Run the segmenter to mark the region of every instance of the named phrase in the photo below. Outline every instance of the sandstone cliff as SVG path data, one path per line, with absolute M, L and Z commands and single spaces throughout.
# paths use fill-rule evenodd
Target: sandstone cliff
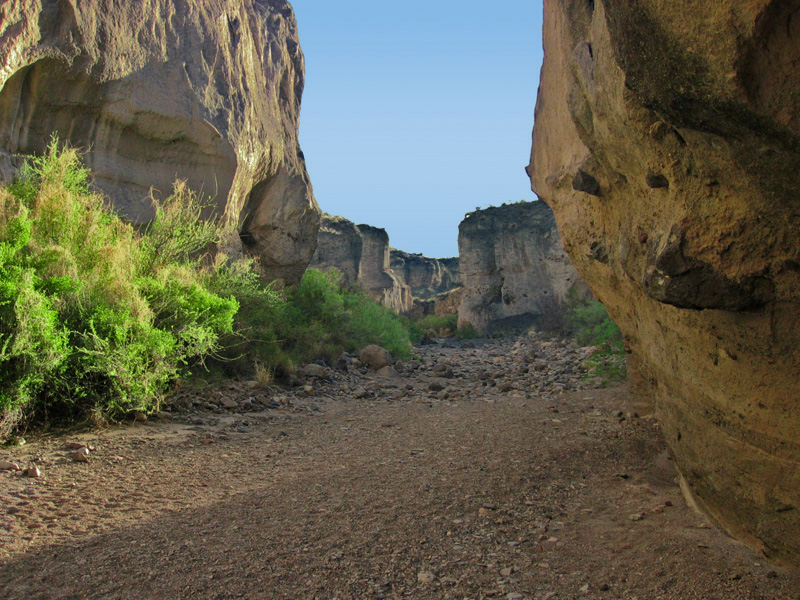
M 459 261 L 458 257 L 438 259 L 426 257 L 421 254 L 410 253 L 395 249 L 390 250 L 390 265 L 394 273 L 411 288 L 414 297 L 424 300 L 432 299 L 437 295 L 451 290 L 461 285 L 459 270 Z
M 267 277 L 297 280 L 314 252 L 319 215 L 297 140 L 299 108 L 304 82 L 304 63 L 292 8 L 286 0 L 154 0 L 144 3 L 103 0 L 33 0 L 0 5 L 0 178 L 9 179 L 19 162 L 13 155 L 42 152 L 52 133 L 87 151 L 86 162 L 92 169 L 98 186 L 109 195 L 120 214 L 137 223 L 149 221 L 153 213 L 147 197 L 152 186 L 161 196 L 168 194 L 176 177 L 187 180 L 191 187 L 213 198 L 216 209 L 241 235 L 230 243 L 259 257 Z
M 459 256 L 464 292 L 459 311 L 459 327 L 470 324 L 481 334 L 523 329 L 532 326 L 544 326 L 563 311 L 567 294 L 575 285 L 577 294 L 582 295 L 584 285 L 563 249 L 552 210 L 544 202 L 528 202 L 499 207 L 493 207 L 467 214 L 459 227 Z
M 545 0 L 545 53 L 529 171 L 535 191 L 554 208 L 564 241 L 573 261 L 625 333 L 630 352 L 630 369 L 640 395 L 651 398 L 689 495 L 725 528 L 777 560 L 800 566 L 800 416 L 797 386 L 800 361 L 800 162 L 800 2 L 771 0 L 631 0 Z
M 335 268 L 342 273 L 342 284 L 347 285 L 358 285 L 373 299 L 383 304 L 398 313 L 406 313 L 411 310 L 413 301 L 410 288 L 393 273 L 390 264 L 390 251 L 388 234 L 385 230 L 368 225 L 357 225 L 346 219 L 325 214 L 319 232 L 317 249 L 309 266 L 323 270 Z

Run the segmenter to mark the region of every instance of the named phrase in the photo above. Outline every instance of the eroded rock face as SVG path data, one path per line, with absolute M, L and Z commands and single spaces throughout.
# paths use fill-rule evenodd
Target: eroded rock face
M 325 214 L 319 232 L 318 246 L 310 266 L 324 271 L 334 268 L 342 273 L 342 284 L 347 285 L 357 285 L 373 299 L 398 313 L 409 313 L 412 309 L 413 301 L 410 289 L 390 268 L 390 255 L 389 238 L 386 230 L 368 225 L 356 225 L 345 218 Z
M 558 317 L 563 311 L 568 292 L 574 287 L 576 295 L 583 296 L 585 287 L 562 247 L 552 210 L 544 202 L 529 202 L 485 209 L 468 214 L 459 226 L 459 249 L 460 267 L 464 290 L 459 310 L 459 328 L 469 323 L 481 334 L 518 330 L 534 326 L 546 327 L 548 320 Z
M 356 284 L 359 276 L 363 245 L 361 233 L 354 223 L 342 217 L 323 214 L 319 231 L 316 251 L 309 266 L 325 271 L 335 267 L 342 275 L 341 283 L 345 286 L 352 286 Z
M 386 230 L 368 225 L 360 224 L 358 228 L 362 236 L 362 259 L 360 264 L 359 279 L 360 285 L 376 300 L 399 313 L 404 313 L 411 310 L 413 301 L 410 288 L 401 281 L 391 270 L 389 240 Z
M 424 300 L 430 300 L 439 294 L 447 292 L 461 285 L 459 270 L 459 261 L 458 257 L 438 259 L 426 257 L 421 254 L 410 253 L 395 249 L 390 250 L 390 265 L 393 272 L 410 287 L 414 297 Z
M 144 3 L 122 3 L 109 0 L 34 0 L 0 5 L 0 178 L 9 179 L 19 162 L 13 155 L 43 152 L 54 131 L 62 140 L 87 150 L 86 163 L 92 169 L 98 186 L 109 195 L 120 214 L 136 223 L 146 222 L 154 215 L 148 198 L 151 187 L 161 196 L 168 195 L 176 178 L 187 180 L 191 188 L 213 198 L 215 211 L 231 223 L 242 237 L 231 242 L 259 257 L 267 277 L 292 281 L 298 279 L 314 252 L 319 215 L 297 139 L 299 109 L 304 80 L 304 63 L 292 8 L 286 0 L 155 0 Z
M 622 328 L 631 352 L 629 370 L 641 396 L 651 398 L 691 498 L 729 531 L 779 561 L 800 566 L 800 415 L 797 382 L 800 365 L 800 166 L 800 2 L 769 0 L 632 0 L 545 0 L 545 54 L 529 172 L 535 191 L 554 208 L 565 245 L 576 266 Z

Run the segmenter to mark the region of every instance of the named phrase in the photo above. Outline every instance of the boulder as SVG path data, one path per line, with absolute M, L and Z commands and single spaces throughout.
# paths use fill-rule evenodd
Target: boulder
M 4 3 L 0 24 L 0 179 L 8 183 L 20 164 L 19 154 L 43 153 L 52 135 L 86 151 L 85 162 L 92 170 L 96 186 L 106 193 L 120 215 L 139 225 L 148 222 L 154 214 L 149 195 L 168 196 L 176 179 L 186 180 L 191 188 L 212 199 L 208 215 L 222 218 L 234 231 L 226 242 L 228 253 L 245 252 L 259 258 L 266 278 L 297 281 L 314 253 L 319 214 L 297 139 L 299 111 L 304 81 L 304 61 L 292 8 L 286 0 L 155 0 L 145 3 L 86 0 L 79 3 L 54 0 L 41 1 Z
M 464 286 L 459 312 L 459 328 L 469 323 L 481 334 L 518 330 L 535 326 L 546 328 L 564 312 L 567 295 L 571 291 L 578 298 L 587 294 L 586 287 L 562 247 L 552 210 L 543 202 L 522 202 L 468 213 L 459 226 L 459 251 L 461 275 Z
M 392 366 L 394 363 L 394 359 L 389 351 L 377 345 L 369 345 L 359 351 L 359 360 L 373 370 L 377 371 L 387 366 Z
M 632 0 L 628 2 L 545 0 L 544 58 L 529 171 L 535 191 L 553 207 L 566 248 L 577 268 L 620 326 L 630 350 L 629 371 L 635 392 L 652 402 L 689 498 L 725 529 L 777 561 L 800 566 L 800 416 L 796 381 L 800 368 L 800 190 L 800 94 L 798 3 L 773 0 Z

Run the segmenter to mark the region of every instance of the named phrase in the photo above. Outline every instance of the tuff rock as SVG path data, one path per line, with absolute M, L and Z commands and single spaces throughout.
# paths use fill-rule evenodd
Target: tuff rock
M 154 213 L 149 198 L 151 187 L 156 197 L 168 195 L 176 178 L 186 180 L 192 189 L 212 198 L 213 213 L 222 216 L 235 232 L 227 242 L 230 252 L 245 251 L 260 258 L 265 277 L 297 281 L 314 252 L 319 214 L 297 139 L 299 109 L 304 82 L 304 63 L 292 8 L 286 0 L 154 0 L 144 3 L 122 3 L 109 0 L 34 0 L 0 5 L 0 179 L 8 181 L 19 167 L 21 154 L 42 153 L 54 132 L 65 142 L 84 149 L 97 186 L 108 195 L 119 214 L 138 224 L 149 222 Z
M 630 0 L 545 0 L 544 63 L 537 106 L 530 174 L 535 192 L 553 207 L 565 245 L 575 265 L 623 330 L 630 353 L 629 370 L 637 394 L 652 401 L 689 497 L 731 533 L 777 561 L 800 566 L 800 416 L 796 382 L 800 367 L 800 179 L 800 45 L 800 3 L 774 0 Z
M 398 313 L 407 313 L 412 309 L 413 301 L 410 288 L 394 273 L 390 265 L 390 253 L 389 238 L 386 230 L 368 225 L 357 225 L 342 217 L 324 214 L 319 232 L 317 249 L 311 261 L 311 267 L 326 271 L 336 268 L 342 275 L 342 284 L 349 286 L 357 286 L 364 290 L 371 298 Z
M 413 297 L 423 300 L 431 300 L 440 294 L 449 292 L 461 285 L 459 269 L 459 257 L 437 259 L 427 257 L 417 253 L 410 253 L 392 248 L 390 252 L 390 265 L 394 274 L 410 287 Z
M 467 214 L 459 227 L 459 248 L 460 268 L 464 289 L 459 311 L 459 328 L 469 323 L 481 334 L 518 330 L 534 326 L 547 328 L 548 322 L 560 318 L 570 290 L 578 297 L 586 296 L 585 286 L 563 249 L 552 211 L 544 202 L 525 202 L 499 207 L 492 207 Z

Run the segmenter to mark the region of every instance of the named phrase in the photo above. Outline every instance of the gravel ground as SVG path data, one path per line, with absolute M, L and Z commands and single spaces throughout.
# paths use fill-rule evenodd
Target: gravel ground
M 439 344 L 419 349 L 420 359 L 400 364 L 380 377 L 349 358 L 341 363 L 348 370 L 317 369 L 288 388 L 241 383 L 178 392 L 175 409 L 158 420 L 96 432 L 43 437 L 0 452 L 0 459 L 41 470 L 37 479 L 12 470 L 0 471 L 0 598 L 10 599 L 289 599 L 504 599 L 508 600 L 633 599 L 800 600 L 800 573 L 784 570 L 731 539 L 685 504 L 655 419 L 631 403 L 626 388 L 592 389 L 580 367 L 587 350 L 526 338 L 470 344 Z M 69 444 L 89 446 L 88 462 L 79 462 Z

